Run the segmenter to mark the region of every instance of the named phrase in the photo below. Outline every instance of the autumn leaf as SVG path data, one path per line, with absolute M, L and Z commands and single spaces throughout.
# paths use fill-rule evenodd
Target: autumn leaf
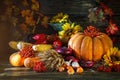
M 109 34 L 113 34 L 112 35 L 114 34 L 119 30 L 117 25 L 114 23 L 113 22 L 111 19 L 109 22 L 109 26 L 106 28 L 106 32 Z
M 26 24 L 22 23 L 20 26 L 24 34 L 25 34 L 29 31 Z
M 29 0 L 23 0 L 22 3 L 24 6 L 29 6 L 28 1 Z
M 106 8 L 104 11 L 106 15 L 112 16 L 113 14 L 113 12 L 111 8 Z
M 31 14 L 31 12 L 28 8 L 27 10 L 22 10 L 21 12 L 21 16 L 23 17 L 32 15 Z
M 25 23 L 31 26 L 34 26 L 36 22 L 33 17 L 34 16 L 26 16 L 25 19 Z
M 40 1 L 38 0 L 26 0 L 12 1 L 12 4 L 9 0 L 5 0 L 4 3 L 5 4 L 7 8 L 6 7 L 5 13 L 4 15 L 8 17 L 13 25 L 14 25 L 15 28 L 17 28 L 17 24 L 20 25 L 18 28 L 20 27 L 20 31 L 18 30 L 21 34 L 35 33 L 33 32 L 35 32 L 37 27 L 39 27 L 39 25 L 41 25 L 46 28 L 48 27 L 48 22 L 49 18 L 43 14 L 40 10 Z M 4 17 L 0 17 L 0 18 L 4 20 Z M 19 6 L 18 4 L 17 2 L 19 2 Z M 15 17 L 12 17 L 13 16 Z
M 112 9 L 107 6 L 103 3 L 101 2 L 100 4 L 103 9 L 105 14 L 111 16 L 113 15 L 113 13 Z
M 32 10 L 39 11 L 39 8 L 40 6 L 38 1 L 36 1 L 32 4 L 31 8 Z
M 41 25 L 45 27 L 46 29 L 48 26 L 48 22 L 49 18 L 46 16 L 44 16 L 41 22 Z
M 39 0 L 31 0 L 32 3 L 34 3 Z
M 97 16 L 94 10 L 94 8 L 90 8 L 92 9 L 89 9 L 89 15 L 88 13 L 89 22 L 94 22 L 95 24 L 98 20 Z

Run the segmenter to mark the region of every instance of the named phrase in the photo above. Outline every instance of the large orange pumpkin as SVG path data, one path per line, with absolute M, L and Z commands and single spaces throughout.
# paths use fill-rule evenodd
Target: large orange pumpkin
M 101 59 L 103 55 L 104 54 L 105 54 L 107 50 L 113 46 L 112 40 L 110 38 L 107 34 L 100 32 L 94 27 L 93 26 L 89 26 L 85 31 L 84 29 L 84 33 L 81 32 L 77 33 L 71 37 L 68 43 L 68 47 L 72 48 L 76 57 L 80 59 L 87 60 L 97 61 Z

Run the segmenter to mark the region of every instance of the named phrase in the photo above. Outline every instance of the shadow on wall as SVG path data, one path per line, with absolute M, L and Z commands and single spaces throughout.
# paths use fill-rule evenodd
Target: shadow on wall
M 11 37 L 9 26 L 8 27 L 9 24 L 4 23 L 6 22 L 0 22 L 0 63 L 8 62 L 8 59 L 10 54 L 10 50 L 8 44 L 8 43 L 10 39 L 10 35 Z
M 8 63 L 9 62 L 9 58 L 10 54 L 12 54 L 14 51 L 10 48 L 8 44 L 10 40 L 11 41 L 13 39 L 12 34 L 14 34 L 11 30 L 12 26 L 9 21 L 10 21 L 6 15 L 5 17 L 5 8 L 6 8 L 4 4 L 3 6 L 3 1 L 1 1 L 0 4 L 0 64 L 3 63 Z

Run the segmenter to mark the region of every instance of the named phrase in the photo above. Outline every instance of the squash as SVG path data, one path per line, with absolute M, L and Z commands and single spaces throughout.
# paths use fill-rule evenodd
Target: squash
M 68 47 L 72 49 L 73 49 L 75 55 L 78 59 L 89 60 L 95 61 L 99 61 L 106 52 L 107 50 L 113 46 L 113 43 L 109 36 L 107 34 L 100 32 L 99 31 L 99 30 L 92 26 L 88 26 L 86 30 L 85 29 L 83 34 L 83 32 L 79 32 L 72 36 L 68 42 Z
M 33 68 L 33 67 L 35 63 L 35 62 L 39 62 L 40 60 L 40 58 L 38 57 L 31 57 L 33 58 L 29 57 L 25 59 L 24 62 L 24 66 L 27 68 Z
M 12 66 L 23 66 L 24 64 L 24 58 L 20 56 L 22 55 L 19 54 L 19 52 L 14 52 L 16 53 L 12 53 L 9 58 L 9 61 Z

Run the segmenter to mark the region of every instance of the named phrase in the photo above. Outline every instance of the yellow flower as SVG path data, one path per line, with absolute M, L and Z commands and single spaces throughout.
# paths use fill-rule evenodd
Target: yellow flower
M 114 64 L 120 64 L 120 49 L 119 51 L 117 47 L 113 47 L 115 48 L 110 48 L 107 52 L 103 57 L 106 64 L 107 65 L 112 66 Z
M 63 30 L 58 32 L 59 36 L 63 36 L 65 33 L 65 31 Z
M 69 24 L 71 23 L 65 23 L 64 25 L 63 23 L 62 29 L 63 30 L 58 32 L 60 40 L 61 39 L 65 39 L 63 40 L 68 41 L 71 36 L 78 32 L 82 30 L 82 27 L 79 25 L 75 25 L 75 23 Z
M 65 31 L 71 28 L 71 27 L 70 23 L 65 23 L 62 27 L 63 30 Z
M 67 22 L 68 21 L 68 17 L 69 17 L 67 14 L 59 13 L 57 15 L 52 18 L 50 22 L 52 23 L 56 23 Z

